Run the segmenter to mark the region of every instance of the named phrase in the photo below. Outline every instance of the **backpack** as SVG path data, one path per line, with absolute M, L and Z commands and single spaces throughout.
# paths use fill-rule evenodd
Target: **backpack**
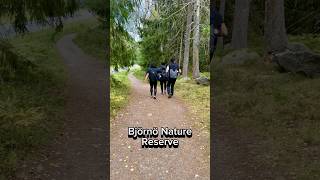
M 161 74 L 158 75 L 160 75 L 160 79 L 163 80 L 165 80 L 167 78 L 166 67 L 167 66 L 161 65 L 160 70 L 161 68 Z
M 158 80 L 158 76 L 156 71 L 154 69 L 150 69 L 149 78 L 150 81 L 154 81 L 153 82 Z
M 175 79 L 178 77 L 178 72 L 179 74 L 178 69 L 178 68 L 174 66 L 175 67 L 171 67 L 175 64 L 171 65 L 169 65 L 169 77 Z

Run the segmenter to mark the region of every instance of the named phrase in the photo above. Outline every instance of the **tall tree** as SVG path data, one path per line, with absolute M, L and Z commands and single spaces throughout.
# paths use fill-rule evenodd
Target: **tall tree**
M 248 30 L 249 8 L 250 8 L 250 0 L 236 0 L 235 3 L 235 8 L 233 24 L 233 28 L 231 44 L 234 49 L 248 48 L 247 47 L 247 42 L 248 36 L 247 38 Z
M 179 51 L 179 62 L 178 63 L 180 68 L 181 66 L 182 59 L 183 49 L 183 38 L 184 32 L 182 29 L 181 34 L 180 44 Z
M 272 53 L 284 51 L 286 49 L 288 42 L 285 25 L 284 0 L 266 0 L 265 3 L 265 31 L 266 49 L 268 53 Z
M 195 6 L 194 7 L 195 11 L 194 18 L 194 23 L 193 46 L 193 74 L 192 72 L 193 78 L 197 78 L 200 76 L 199 65 L 199 57 L 200 39 L 200 14 L 201 4 L 200 0 L 196 0 Z
M 192 24 L 193 8 L 193 0 L 188 0 L 187 17 L 186 29 L 185 33 L 184 42 L 185 46 L 184 50 L 184 54 L 183 71 L 183 78 L 186 79 L 188 78 L 188 67 L 189 63 L 190 45 L 190 37 Z

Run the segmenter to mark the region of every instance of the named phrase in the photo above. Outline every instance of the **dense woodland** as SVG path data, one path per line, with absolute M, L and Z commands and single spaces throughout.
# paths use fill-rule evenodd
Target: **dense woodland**
M 153 63 L 158 66 L 161 62 L 168 63 L 171 58 L 175 58 L 180 65 L 184 67 L 184 74 L 187 76 L 189 68 L 195 77 L 200 77 L 199 70 L 208 71 L 208 51 L 209 29 L 209 1 L 146 1 L 143 3 L 136 1 L 132 1 L 132 4 L 128 3 L 126 7 L 120 7 L 116 12 L 118 11 L 125 16 L 114 16 L 111 21 L 112 31 L 117 33 L 111 33 L 111 39 L 116 40 L 111 42 L 112 64 L 117 67 L 120 66 L 127 66 L 136 63 L 146 67 Z M 126 21 L 134 21 L 139 34 L 140 38 L 137 42 L 130 37 L 125 27 Z M 135 14 L 140 13 L 140 16 L 130 19 L 126 16 L 130 14 Z M 122 2 L 114 2 L 115 5 Z
M 226 44 L 230 43 L 234 49 L 248 48 L 251 42 L 260 39 L 264 46 L 267 46 L 267 51 L 271 51 L 275 48 L 282 48 L 274 46 L 282 46 L 287 43 L 286 37 L 286 33 L 290 35 L 317 34 L 320 32 L 319 13 L 320 2 L 315 0 L 301 1 L 303 0 L 285 0 L 277 1 L 261 0 L 253 1 L 247 0 L 243 1 L 219 0 L 217 1 L 211 0 L 212 9 L 216 8 L 223 17 L 226 24 L 229 30 L 232 34 L 224 38 Z

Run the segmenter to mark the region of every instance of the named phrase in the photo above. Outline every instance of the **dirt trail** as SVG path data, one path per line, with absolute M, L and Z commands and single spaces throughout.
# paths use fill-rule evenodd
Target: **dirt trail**
M 72 41 L 74 35 L 67 35 L 57 42 L 57 49 L 65 61 L 68 73 L 66 115 L 65 128 L 61 137 L 57 139 L 43 155 L 41 159 L 26 165 L 26 169 L 19 174 L 21 179 L 30 179 L 35 180 L 39 179 L 46 180 L 92 180 L 107 179 L 107 164 L 108 160 L 107 151 L 107 118 L 106 95 L 106 69 L 104 63 L 88 56 L 81 51 Z M 32 167 L 31 171 L 28 167 Z
M 149 85 L 138 80 L 133 75 L 128 75 L 132 86 L 132 90 L 128 106 L 112 121 L 111 128 L 111 156 L 111 180 L 117 180 L 119 179 L 124 180 L 128 179 L 132 180 L 183 179 L 181 180 L 202 179 L 210 179 L 209 152 L 209 135 L 203 131 L 201 132 L 197 129 L 193 127 L 193 119 L 188 112 L 186 106 L 179 100 L 175 98 L 169 99 L 159 93 L 157 100 L 151 99 L 149 95 Z M 134 140 L 128 137 L 128 127 L 136 127 L 151 128 L 155 127 L 184 128 L 192 128 L 193 132 L 192 138 L 180 139 L 179 148 L 175 149 L 153 149 L 141 148 L 141 143 L 140 139 Z

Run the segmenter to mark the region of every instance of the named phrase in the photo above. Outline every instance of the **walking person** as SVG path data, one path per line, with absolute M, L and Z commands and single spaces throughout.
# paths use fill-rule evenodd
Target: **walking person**
M 222 17 L 219 12 L 214 6 L 213 9 L 210 14 L 210 48 L 209 46 L 210 54 L 210 63 L 214 55 L 217 45 L 218 37 L 221 33 L 221 29 L 223 21 Z
M 159 68 L 161 71 L 160 78 L 159 78 L 161 89 L 161 93 L 162 95 L 166 94 L 167 88 L 167 83 L 168 79 L 166 71 L 166 63 L 161 63 L 160 67 Z
M 157 89 L 158 74 L 162 72 L 161 71 L 158 67 L 157 69 L 154 65 L 151 65 L 150 68 L 148 68 L 147 72 L 146 70 L 145 80 L 149 79 L 150 89 L 151 98 L 156 99 Z
M 166 71 L 168 75 L 168 79 L 167 88 L 168 98 L 171 98 L 173 96 L 174 92 L 174 86 L 177 78 L 180 72 L 179 67 L 179 66 L 176 62 L 174 58 L 173 57 L 170 61 L 170 63 L 167 67 L 167 70 Z

